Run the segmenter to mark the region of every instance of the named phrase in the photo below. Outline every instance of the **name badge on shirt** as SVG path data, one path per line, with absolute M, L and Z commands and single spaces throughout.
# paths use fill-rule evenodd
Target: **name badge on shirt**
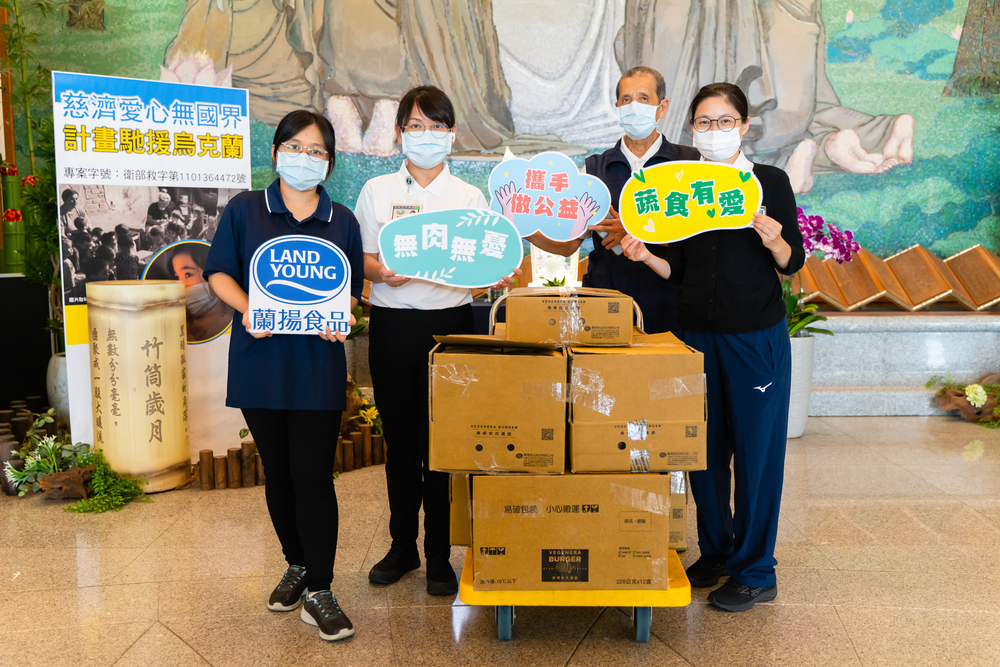
M 420 212 L 422 208 L 421 203 L 403 202 L 393 202 L 391 208 L 390 221 L 398 219 L 405 216 L 415 214 Z

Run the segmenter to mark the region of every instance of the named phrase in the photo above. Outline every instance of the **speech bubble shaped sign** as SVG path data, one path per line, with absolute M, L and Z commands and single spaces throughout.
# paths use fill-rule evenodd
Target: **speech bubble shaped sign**
M 529 159 L 517 158 L 501 162 L 492 170 L 489 180 L 489 187 L 492 194 L 491 209 L 513 221 L 522 238 L 539 231 L 550 240 L 564 242 L 579 238 L 586 230 L 587 224 L 595 224 L 607 216 L 611 203 L 610 194 L 605 184 L 595 176 L 580 173 L 575 163 L 566 155 L 555 152 L 543 152 Z
M 519 267 L 522 259 L 522 244 L 517 228 L 507 219 L 491 210 L 467 208 L 417 213 L 401 217 L 386 224 L 380 231 L 378 244 L 382 259 L 386 267 L 399 275 L 455 287 L 475 288 L 492 286 Z
M 727 164 L 698 161 L 674 161 L 647 168 L 632 176 L 623 189 L 619 201 L 619 211 L 623 226 L 630 234 L 643 242 L 657 244 L 679 241 L 708 231 L 746 228 L 752 226 L 754 215 L 760 207 L 762 199 L 762 187 L 752 171 L 746 172 Z
M 328 327 L 331 332 L 349 333 L 351 267 L 348 259 L 341 249 L 333 243 L 324 239 L 300 234 L 276 237 L 261 245 L 251 258 L 249 301 L 251 332 L 270 331 L 275 334 L 301 334 L 316 335 Z

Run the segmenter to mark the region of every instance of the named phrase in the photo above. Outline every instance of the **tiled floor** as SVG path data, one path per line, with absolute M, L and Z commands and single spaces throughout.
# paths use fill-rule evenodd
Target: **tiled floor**
M 49 501 L 0 497 L 0 666 L 351 665 L 792 665 L 1000 665 L 1000 433 L 947 418 L 812 418 L 803 438 L 789 442 L 778 549 L 778 600 L 740 615 L 708 608 L 705 591 L 696 590 L 689 608 L 654 610 L 650 643 L 637 645 L 626 612 L 615 608 L 519 608 L 512 642 L 497 642 L 492 610 L 426 596 L 422 570 L 385 589 L 369 586 L 365 573 L 389 546 L 383 468 L 351 472 L 337 481 L 341 520 L 335 591 L 358 630 L 354 638 L 334 645 L 323 642 L 294 614 L 269 613 L 263 603 L 285 567 L 265 509 L 262 488 L 205 492 L 195 489 L 157 495 L 153 504 L 132 504 L 121 512 L 98 516 L 69 515 Z M 681 556 L 686 565 L 698 556 L 691 520 L 692 547 Z M 463 550 L 455 548 L 453 562 L 460 568 Z

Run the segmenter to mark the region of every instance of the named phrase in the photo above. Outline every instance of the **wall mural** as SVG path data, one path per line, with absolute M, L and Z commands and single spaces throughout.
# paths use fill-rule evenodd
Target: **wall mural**
M 671 141 L 691 144 L 686 119 L 688 101 L 702 84 L 724 80 L 740 84 L 751 101 L 752 127 L 743 146 L 752 159 L 786 169 L 802 206 L 854 231 L 862 245 L 882 257 L 919 242 L 943 257 L 977 243 L 1000 252 L 1000 105 L 995 97 L 967 94 L 968 62 L 1000 64 L 997 28 L 983 18 L 997 9 L 993 0 L 558 0 L 191 0 L 105 0 L 104 32 L 67 26 L 65 17 L 50 19 L 40 50 L 43 64 L 53 69 L 234 86 L 250 90 L 255 188 L 271 181 L 269 145 L 275 123 L 291 109 L 306 107 L 325 112 L 335 124 L 340 152 L 330 196 L 352 208 L 364 181 L 397 168 L 401 159 L 391 137 L 398 100 L 410 86 L 429 82 L 448 92 L 456 106 L 459 124 L 452 171 L 487 191 L 489 171 L 506 146 L 520 154 L 559 149 L 580 163 L 585 155 L 612 145 L 621 135 L 614 107 L 614 86 L 623 70 L 643 63 L 664 73 L 670 106 L 659 128 Z

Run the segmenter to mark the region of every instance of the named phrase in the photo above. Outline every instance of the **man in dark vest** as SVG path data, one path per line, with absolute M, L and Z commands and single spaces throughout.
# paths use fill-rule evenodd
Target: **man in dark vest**
M 661 333 L 675 328 L 679 287 L 662 279 L 643 263 L 631 261 L 621 253 L 620 243 L 626 233 L 615 208 L 622 190 L 632 174 L 644 168 L 674 160 L 700 160 L 700 153 L 694 148 L 671 144 L 656 130 L 656 124 L 666 113 L 669 101 L 665 97 L 665 83 L 661 74 L 651 68 L 640 66 L 624 72 L 616 87 L 616 104 L 624 134 L 616 145 L 603 153 L 587 157 L 584 171 L 601 179 L 607 186 L 611 194 L 612 209 L 601 223 L 588 226 L 594 242 L 594 249 L 589 255 L 588 270 L 582 281 L 584 286 L 618 290 L 632 297 L 638 304 L 644 316 L 644 328 L 647 333 Z M 545 251 L 567 256 L 577 251 L 587 235 L 570 242 L 554 242 L 537 233 L 527 238 L 530 242 Z

